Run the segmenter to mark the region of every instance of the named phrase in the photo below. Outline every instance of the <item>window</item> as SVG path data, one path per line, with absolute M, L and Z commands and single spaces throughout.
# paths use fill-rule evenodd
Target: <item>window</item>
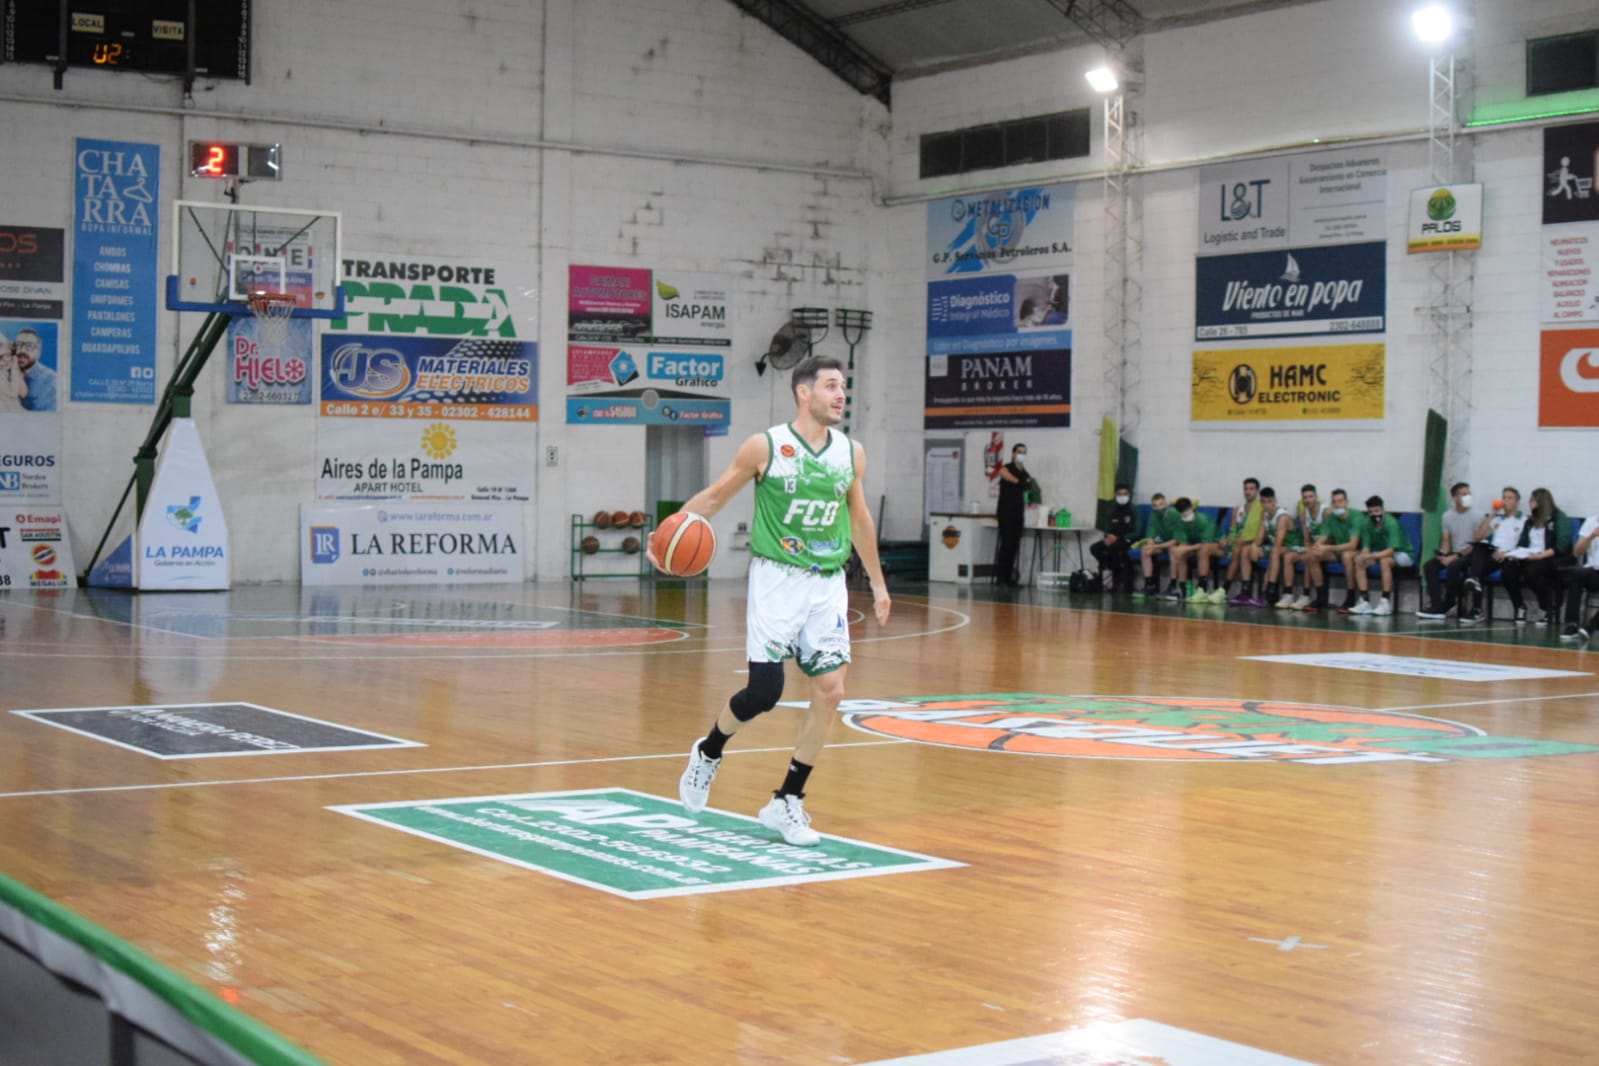
M 1059 159 L 1086 157 L 1089 153 L 1089 109 L 1081 109 L 1007 122 L 923 135 L 920 145 L 920 177 L 929 178 Z
M 1595 88 L 1599 86 L 1599 30 L 1527 41 L 1526 62 L 1527 95 L 1532 96 Z

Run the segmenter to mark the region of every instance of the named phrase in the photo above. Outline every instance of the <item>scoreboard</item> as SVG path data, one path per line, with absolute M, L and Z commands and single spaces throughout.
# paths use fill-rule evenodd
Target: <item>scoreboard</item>
M 3 4 L 4 62 L 49 64 L 59 72 L 70 67 L 94 67 L 197 78 L 250 79 L 251 0 L 0 0 Z

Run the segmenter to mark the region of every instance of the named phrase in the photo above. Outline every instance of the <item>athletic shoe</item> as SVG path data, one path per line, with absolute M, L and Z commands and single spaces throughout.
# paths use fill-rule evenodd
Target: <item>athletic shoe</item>
M 1582 641 L 1586 641 L 1589 640 L 1591 635 L 1589 627 L 1579 627 L 1577 631 L 1578 639 Z M 1595 626 L 1595 623 L 1590 623 L 1589 626 Z
M 1385 616 L 1389 616 L 1393 614 L 1393 607 L 1391 601 L 1385 597 L 1378 601 L 1370 612 L 1372 615 Z
M 1525 625 L 1527 621 L 1527 610 L 1524 606 L 1515 608 L 1513 616 L 1513 622 L 1517 625 Z
M 1545 613 L 1533 624 L 1539 628 L 1545 628 L 1549 627 L 1551 623 L 1551 619 L 1549 614 Z
M 1475 594 L 1481 596 L 1483 589 L 1481 582 L 1477 578 L 1471 577 L 1465 581 L 1465 587 L 1470 590 Z
M 1293 609 L 1302 611 L 1315 609 L 1313 599 L 1309 594 L 1304 594 L 1297 597 L 1290 606 Z
M 1429 620 L 1442 620 L 1446 618 L 1448 613 L 1447 609 L 1437 604 L 1430 604 L 1416 612 L 1418 618 Z
M 1459 620 L 1463 623 L 1470 624 L 1481 623 L 1486 619 L 1486 615 L 1483 609 L 1479 607 L 1459 616 Z
M 1226 600 L 1227 605 L 1232 606 L 1246 606 L 1251 604 L 1251 598 L 1246 594 L 1241 593 Z
M 1297 600 L 1293 593 L 1290 591 L 1284 593 L 1278 601 L 1273 605 L 1277 609 L 1282 609 L 1286 610 L 1295 608 Z
M 1350 608 L 1347 613 L 1354 615 L 1369 615 L 1375 613 L 1375 609 L 1371 602 L 1363 599 L 1357 602 L 1354 607 Z
M 1244 605 L 1258 608 L 1264 608 L 1268 606 L 1265 600 L 1257 596 L 1251 595 L 1246 600 Z
M 1224 587 L 1218 587 L 1208 592 L 1207 602 L 1216 605 L 1225 605 L 1228 601 Z
M 1315 614 L 1319 613 L 1324 609 L 1323 606 L 1313 601 L 1300 609 L 1309 614 Z
M 710 788 L 720 764 L 720 759 L 709 759 L 700 754 L 703 737 L 691 746 L 689 764 L 680 778 L 679 787 L 680 800 L 684 808 L 691 813 L 701 812 L 707 805 Z
M 1583 638 L 1578 635 L 1582 632 L 1576 624 L 1567 624 L 1564 628 L 1560 636 L 1561 641 L 1575 641 Z
M 822 837 L 810 828 L 810 819 L 804 810 L 801 797 L 793 795 L 773 797 L 759 813 L 759 820 L 764 827 L 780 833 L 787 844 L 806 847 L 818 845 Z

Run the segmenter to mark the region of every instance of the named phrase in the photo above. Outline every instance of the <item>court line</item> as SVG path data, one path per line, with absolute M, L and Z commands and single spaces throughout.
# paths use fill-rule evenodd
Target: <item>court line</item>
M 282 783 L 401 775 L 522 769 L 686 758 L 688 751 L 657 754 L 449 767 L 429 767 L 373 771 L 178 782 L 24 791 L 0 793 L 0 799 L 114 792 L 125 792 L 271 783 Z M 828 744 L 827 748 L 883 745 L 913 743 L 907 740 L 892 739 L 872 741 L 850 741 Z M 791 753 L 794 748 L 790 746 L 729 750 L 724 755 L 736 755 L 781 752 Z
M 1372 708 L 1378 712 L 1393 712 L 1422 711 L 1474 706 L 1545 702 L 1562 700 L 1599 697 L 1599 691 L 1579 693 L 1496 699 L 1487 699 L 1437 704 Z

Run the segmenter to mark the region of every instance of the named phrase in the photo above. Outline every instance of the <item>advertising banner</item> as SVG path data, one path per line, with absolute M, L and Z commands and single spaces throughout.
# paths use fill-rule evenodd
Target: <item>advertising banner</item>
M 180 417 L 172 421 L 163 444 L 136 538 L 136 586 L 143 590 L 200 589 L 228 589 L 230 582 L 229 531 L 194 420 Z
M 726 432 L 731 406 L 727 384 L 726 351 L 731 345 L 729 294 L 725 279 L 712 275 L 644 269 L 575 265 L 569 268 L 567 379 L 567 423 L 574 424 L 649 425 L 702 424 L 709 433 Z
M 533 469 L 527 461 L 529 426 L 506 422 L 476 424 L 448 421 L 350 417 L 323 419 L 318 433 L 318 469 L 315 496 L 325 499 L 413 499 L 526 503 L 532 498 Z
M 15 506 L 1 495 L 0 516 L 0 592 L 29 589 L 74 587 L 76 574 L 65 512 L 61 508 Z
M 931 200 L 928 204 L 926 278 L 930 280 L 951 276 L 1041 268 L 1069 263 L 1074 239 L 1075 189 L 1069 184 L 1057 184 Z
M 1595 179 L 1599 174 L 1599 121 L 1579 124 L 1545 127 L 1543 169 L 1545 177 L 1542 220 L 1545 225 L 1599 221 L 1599 197 L 1595 191 Z
M 1472 250 L 1480 248 L 1482 237 L 1482 185 L 1478 183 L 1446 186 L 1429 186 L 1412 191 L 1407 230 L 1407 249 L 1409 253 Z
M 1304 428 L 1380 428 L 1385 412 L 1385 346 L 1382 342 L 1350 345 L 1198 350 L 1194 351 L 1190 417 L 1199 428 L 1237 428 L 1261 424 L 1273 429 Z
M 296 405 L 312 403 L 313 330 L 311 319 L 295 317 L 285 323 L 287 334 L 281 347 L 262 352 L 259 321 L 254 315 L 231 319 L 227 329 L 228 377 L 227 403 Z
M 61 320 L 64 313 L 64 230 L 57 228 L 0 224 L 0 318 Z
M 1572 323 L 1599 320 L 1599 221 L 1571 223 L 1542 227 L 1540 320 L 1546 323 Z
M 1200 257 L 1196 265 L 1196 341 L 1235 338 L 1267 338 L 1317 334 L 1383 332 L 1385 327 L 1386 293 L 1386 246 L 1383 241 L 1348 245 L 1299 247 L 1276 251 Z
M 1070 313 L 1070 274 L 1061 272 L 1039 275 L 990 274 L 930 282 L 928 286 L 927 317 L 928 355 L 1062 349 L 1072 348 Z
M 1599 427 L 1599 328 L 1575 330 L 1544 330 L 1540 342 L 1540 384 L 1539 427 L 1544 428 L 1567 427 Z
M 59 504 L 62 499 L 62 474 L 61 429 L 59 417 L 5 413 L 4 403 L 0 403 L 0 510 L 20 503 L 37 504 Z M 0 385 L 4 385 L 4 375 L 0 373 Z
M 515 505 L 457 505 L 409 502 L 356 504 L 301 504 L 301 584 L 367 586 L 425 584 L 458 585 L 522 580 L 523 574 L 523 507 Z
M 54 320 L 0 320 L 0 416 L 32 412 L 56 412 L 59 408 L 58 386 L 60 362 L 59 323 Z
M 1366 148 L 1349 151 L 1340 150 L 1201 168 L 1198 177 L 1198 254 L 1202 256 L 1244 251 L 1381 240 L 1386 236 L 1388 164 L 1385 151 Z
M 447 258 L 375 253 L 348 253 L 343 260 L 346 316 L 329 321 L 328 332 L 368 334 L 385 333 L 446 337 L 510 338 L 536 338 L 536 293 L 514 287 L 496 265 Z
M 158 145 L 77 138 L 75 150 L 71 390 L 73 401 L 149 404 L 156 401 L 155 369 L 160 187 L 160 150 Z
M 998 354 L 955 354 L 930 356 L 926 381 L 924 423 L 928 429 L 958 429 L 992 427 L 1071 426 L 1072 353 L 1068 350 L 1041 350 Z

